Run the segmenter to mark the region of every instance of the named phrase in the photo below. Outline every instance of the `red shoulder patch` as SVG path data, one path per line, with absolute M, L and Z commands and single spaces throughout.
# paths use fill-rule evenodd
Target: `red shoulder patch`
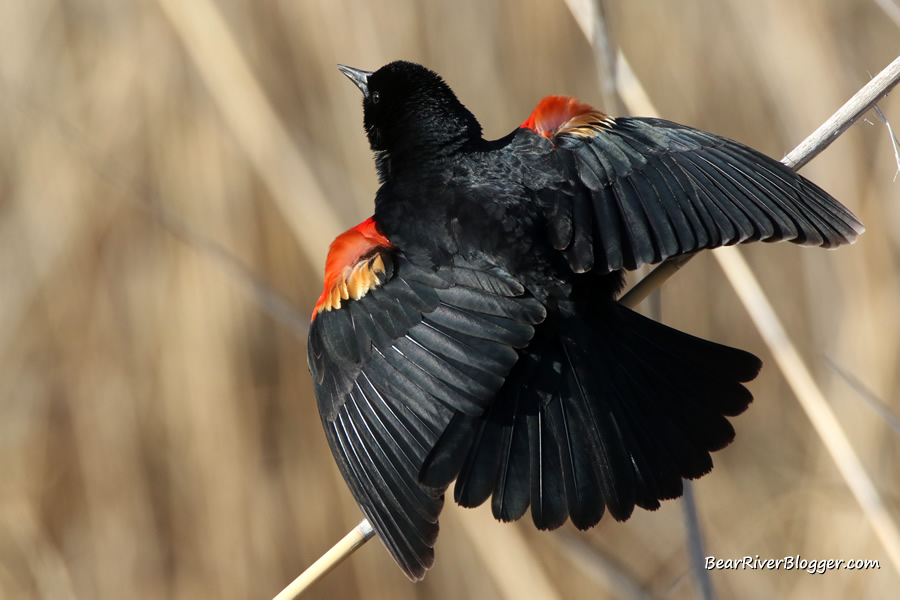
M 532 130 L 544 137 L 551 138 L 561 133 L 568 133 L 578 135 L 592 135 L 600 128 L 610 125 L 612 120 L 609 116 L 588 104 L 580 102 L 575 97 L 559 96 L 547 96 L 540 101 L 530 116 L 520 127 Z
M 351 299 L 357 300 L 380 284 L 378 275 L 385 272 L 384 260 L 379 250 L 392 248 L 390 241 L 378 231 L 374 218 L 370 218 L 341 234 L 331 244 L 326 261 L 325 272 L 324 289 L 315 306 L 311 320 L 324 310 L 330 310 L 341 307 L 341 301 Z

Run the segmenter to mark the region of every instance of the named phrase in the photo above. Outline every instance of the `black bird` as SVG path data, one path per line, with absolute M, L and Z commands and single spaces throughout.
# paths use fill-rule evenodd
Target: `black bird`
M 444 492 L 455 479 L 454 500 L 470 508 L 491 499 L 494 517 L 505 522 L 521 518 L 529 508 L 536 527 L 553 530 L 569 519 L 582 530 L 596 524 L 607 510 L 616 520 L 626 520 L 636 506 L 651 510 L 682 493 L 682 478 L 697 478 L 712 469 L 711 452 L 727 446 L 735 435 L 728 418 L 744 411 L 753 398 L 742 384 L 756 377 L 762 362 L 749 353 L 688 335 L 646 318 L 616 303 L 627 270 L 703 249 L 753 241 L 784 241 L 829 248 L 852 242 L 864 229 L 855 216 L 820 188 L 773 159 L 732 140 L 660 119 L 610 116 L 568 97 L 546 97 L 522 125 L 498 141 L 484 141 L 479 123 L 438 75 L 419 65 L 398 60 L 373 73 L 340 66 L 363 93 L 364 124 L 380 178 L 373 217 L 336 238 L 328 255 L 324 290 L 314 310 L 309 337 L 309 363 L 323 425 L 338 466 L 367 519 L 410 579 L 420 579 L 432 564 Z

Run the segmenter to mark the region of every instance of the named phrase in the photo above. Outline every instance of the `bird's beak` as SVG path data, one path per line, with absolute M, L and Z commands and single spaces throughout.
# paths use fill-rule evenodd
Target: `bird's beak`
M 371 72 L 358 69 L 339 64 L 338 67 L 340 71 L 356 84 L 365 97 L 368 97 L 368 78 L 373 74 Z

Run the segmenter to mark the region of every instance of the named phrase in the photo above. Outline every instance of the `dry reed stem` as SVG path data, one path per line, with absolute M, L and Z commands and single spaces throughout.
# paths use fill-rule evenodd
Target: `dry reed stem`
M 656 596 L 625 566 L 617 563 L 615 559 L 601 553 L 589 544 L 580 536 L 566 530 L 560 530 L 558 534 L 548 538 L 551 542 L 556 544 L 557 551 L 571 563 L 588 576 L 592 582 L 608 591 L 608 597 L 615 598 L 627 598 L 631 600 L 656 600 Z
M 715 250 L 715 256 L 774 356 L 776 361 L 842 476 L 856 498 L 886 551 L 896 570 L 900 573 L 900 532 L 887 507 L 860 460 L 840 423 L 785 329 L 749 266 L 736 248 L 728 247 Z
M 893 180 L 896 181 L 898 174 L 900 174 L 900 140 L 895 134 L 889 121 L 877 104 L 873 106 L 873 110 L 880 121 L 884 124 L 888 131 L 889 137 L 891 141 L 895 161 L 897 165 L 897 172 L 895 172 Z
M 375 535 L 375 531 L 365 518 L 351 531 L 283 590 L 275 596 L 273 600 L 290 600 L 299 596 L 307 589 L 326 575 L 366 542 Z
M 875 0 L 875 2 L 896 25 L 900 28 L 900 7 L 892 0 Z
M 698 514 L 693 482 L 689 480 L 683 480 L 683 490 L 682 505 L 688 540 L 687 544 L 690 557 L 690 561 L 699 592 L 697 596 L 703 600 L 712 600 L 716 597 L 711 577 L 704 564 L 707 554 L 705 550 L 704 537 Z
M 189 2 L 174 0 L 157 0 L 177 32 L 223 114 L 225 121 L 239 141 L 239 146 L 267 186 L 286 223 L 290 225 L 297 241 L 313 264 L 324 264 L 329 243 L 336 233 L 343 229 L 324 192 L 263 91 L 216 5 L 210 0 L 193 0 Z M 303 213 L 316 216 L 317 227 L 308 227 L 297 208 L 297 197 L 303 193 Z
M 519 527 L 498 523 L 493 517 L 488 502 L 474 509 L 465 509 L 454 504 L 445 515 L 465 532 L 473 542 L 473 548 L 495 584 L 501 598 L 508 600 L 521 600 L 525 598 L 537 600 L 562 600 L 546 570 L 532 550 Z M 515 569 L 504 568 L 511 564 L 516 565 Z
M 826 148 L 863 115 L 875 106 L 878 101 L 887 95 L 900 80 L 900 55 L 873 78 L 825 122 L 782 159 L 783 163 L 794 170 L 800 169 Z
M 838 363 L 826 355 L 825 359 L 828 364 L 846 383 L 859 397 L 866 401 L 869 405 L 878 415 L 896 434 L 900 435 L 900 415 L 895 414 L 887 404 L 873 392 L 861 381 L 856 376 L 842 368 Z

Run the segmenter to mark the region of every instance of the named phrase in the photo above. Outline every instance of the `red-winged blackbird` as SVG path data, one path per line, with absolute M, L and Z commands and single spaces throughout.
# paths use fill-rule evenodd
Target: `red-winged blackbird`
M 553 530 L 570 518 L 579 529 L 596 525 L 606 510 L 617 520 L 626 520 L 636 506 L 651 510 L 682 493 L 682 478 L 697 478 L 713 468 L 709 453 L 730 444 L 735 432 L 726 417 L 744 412 L 753 397 L 742 384 L 755 378 L 762 363 L 752 354 L 684 334 L 618 305 L 624 271 L 702 249 L 758 240 L 830 247 L 852 242 L 864 229 L 853 214 L 817 186 L 767 156 L 729 139 L 659 119 L 610 117 L 569 97 L 544 98 L 524 124 L 496 142 L 482 139 L 480 125 L 437 74 L 410 62 L 393 62 L 373 73 L 340 66 L 363 93 L 364 124 L 381 181 L 373 217 L 336 238 L 326 263 L 325 288 L 314 309 L 309 338 L 309 363 L 325 433 L 341 472 L 367 519 L 408 576 L 418 580 L 432 564 L 444 491 L 456 479 L 454 499 L 463 506 L 474 507 L 491 498 L 494 517 L 507 522 L 522 517 L 529 507 L 536 527 Z

